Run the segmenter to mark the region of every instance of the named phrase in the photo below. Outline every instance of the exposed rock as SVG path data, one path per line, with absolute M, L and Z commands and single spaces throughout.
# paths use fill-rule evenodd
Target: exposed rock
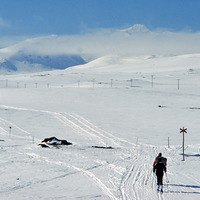
M 43 148 L 48 148 L 50 147 L 45 144 L 39 144 L 39 146 L 41 146 Z
M 110 147 L 98 146 L 92 146 L 92 148 L 96 148 L 107 149 L 115 149 L 113 147 L 109 146 Z
M 49 138 L 45 138 L 42 142 L 42 144 L 39 144 L 40 146 L 45 147 L 49 147 L 49 145 L 53 146 L 66 145 L 72 145 L 72 143 L 71 143 L 66 140 L 62 140 L 58 139 L 55 137 L 51 137 Z

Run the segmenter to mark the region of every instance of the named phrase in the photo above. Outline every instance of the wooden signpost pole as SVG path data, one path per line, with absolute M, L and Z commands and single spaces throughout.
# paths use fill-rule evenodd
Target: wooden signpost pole
M 185 157 L 184 148 L 185 150 L 184 143 L 184 134 L 187 133 L 187 128 L 182 127 L 184 128 L 181 129 L 180 127 L 180 133 L 183 133 L 183 147 L 182 145 L 183 151 L 183 160 L 181 161 L 185 161 Z

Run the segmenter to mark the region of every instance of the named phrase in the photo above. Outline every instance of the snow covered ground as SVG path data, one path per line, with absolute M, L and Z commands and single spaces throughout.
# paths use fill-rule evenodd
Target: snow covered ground
M 135 200 L 152 200 L 156 199 L 175 200 L 195 200 L 200 199 L 200 173 L 199 169 L 200 153 L 199 129 L 200 103 L 200 54 L 169 57 L 153 57 L 124 58 L 113 56 L 103 57 L 85 65 L 69 68 L 65 70 L 26 74 L 0 75 L 0 174 L 1 178 L 0 185 L 0 200 L 56 199 L 71 200 L 79 199 L 84 200 L 90 199 Z M 159 151 L 168 159 L 167 174 L 164 178 L 164 194 L 159 194 L 156 190 L 156 178 L 152 171 L 152 164 Z M 67 140 L 74 145 L 57 148 L 42 148 L 38 145 L 43 139 L 52 136 Z M 184 126 L 189 131 L 185 135 L 185 161 L 182 161 L 182 135 L 179 130 Z M 109 149 L 99 148 L 93 146 L 106 147 L 114 147 Z

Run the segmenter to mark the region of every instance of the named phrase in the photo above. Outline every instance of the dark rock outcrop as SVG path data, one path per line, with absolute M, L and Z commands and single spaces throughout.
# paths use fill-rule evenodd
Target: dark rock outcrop
M 61 140 L 55 137 L 51 137 L 49 138 L 45 138 L 42 142 L 41 144 L 38 144 L 42 147 L 48 147 L 53 146 L 68 145 L 72 145 L 72 143 L 67 141 L 68 140 Z

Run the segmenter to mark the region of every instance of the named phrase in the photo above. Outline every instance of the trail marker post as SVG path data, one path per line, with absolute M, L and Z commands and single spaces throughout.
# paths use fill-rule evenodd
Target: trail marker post
M 184 128 L 181 129 L 180 127 L 180 133 L 183 133 L 183 148 L 182 146 L 183 150 L 183 160 L 181 161 L 185 161 L 184 147 L 184 134 L 187 133 L 187 128 L 182 127 Z
M 170 141 L 168 136 L 168 148 L 170 148 Z
M 12 127 L 10 125 L 9 130 L 9 134 L 11 137 L 11 131 Z

